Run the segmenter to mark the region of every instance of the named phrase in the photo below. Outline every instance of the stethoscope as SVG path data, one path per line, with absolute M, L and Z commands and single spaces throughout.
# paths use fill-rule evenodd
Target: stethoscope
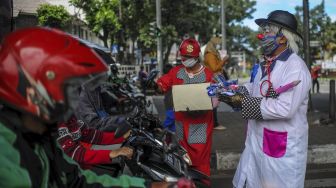
M 271 76 L 271 72 L 270 68 L 272 63 L 275 58 L 269 58 L 265 57 L 266 63 L 267 64 L 263 66 L 266 66 L 266 69 L 267 79 L 263 81 L 262 82 L 260 85 L 260 93 L 263 97 L 267 97 L 272 87 Z M 267 86 L 267 88 L 266 93 L 264 93 L 262 88 L 265 86 Z
M 272 87 L 271 76 L 271 64 L 275 62 L 275 61 L 281 54 L 287 50 L 287 47 L 286 49 L 276 56 L 274 57 L 270 57 L 264 56 L 265 62 L 266 60 L 266 64 L 263 66 L 266 66 L 267 79 L 263 81 L 262 82 L 260 85 L 260 93 L 263 97 L 267 97 L 269 93 L 270 92 Z M 267 89 L 265 94 L 263 91 L 263 89 L 262 89 L 265 85 L 267 85 Z

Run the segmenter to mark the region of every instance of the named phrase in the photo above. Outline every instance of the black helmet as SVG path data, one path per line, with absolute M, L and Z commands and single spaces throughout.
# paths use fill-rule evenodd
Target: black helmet
M 296 34 L 300 37 L 302 38 L 301 34 L 297 31 L 297 21 L 294 15 L 290 13 L 287 11 L 280 10 L 277 10 L 273 11 L 269 14 L 267 19 L 263 18 L 257 19 L 256 18 L 255 23 L 261 26 L 265 24 L 271 24 L 276 25 L 280 27 L 284 28 Z

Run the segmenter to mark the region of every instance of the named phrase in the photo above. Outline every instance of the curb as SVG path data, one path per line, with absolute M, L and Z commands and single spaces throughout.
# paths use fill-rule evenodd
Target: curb
M 325 145 L 313 145 L 308 147 L 308 151 L 307 164 L 323 164 L 336 163 L 336 144 L 329 144 Z M 215 156 L 216 158 L 216 165 L 215 169 L 218 170 L 229 170 L 234 169 L 237 167 L 240 157 L 241 153 L 233 152 L 226 152 L 222 150 L 216 150 Z

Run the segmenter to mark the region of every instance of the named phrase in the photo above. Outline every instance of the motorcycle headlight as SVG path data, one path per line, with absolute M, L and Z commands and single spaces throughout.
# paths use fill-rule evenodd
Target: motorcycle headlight
M 153 169 L 151 169 L 152 172 L 160 178 L 161 178 L 166 182 L 177 182 L 179 178 L 164 174 L 161 173 Z
M 186 163 L 190 166 L 192 165 L 192 162 L 188 154 L 187 153 L 183 155 L 183 158 Z

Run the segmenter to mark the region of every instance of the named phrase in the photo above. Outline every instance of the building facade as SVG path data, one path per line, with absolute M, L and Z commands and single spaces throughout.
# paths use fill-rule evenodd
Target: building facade
M 69 4 L 68 0 L 13 0 L 13 12 L 14 26 L 14 30 L 22 28 L 29 27 L 37 26 L 38 24 L 37 10 L 39 6 L 43 4 L 60 5 L 64 6 L 65 8 L 73 18 L 69 25 L 65 27 L 64 31 L 79 37 L 80 38 L 98 44 L 103 45 L 103 42 L 88 28 L 86 23 L 84 21 L 84 15 L 79 13 L 81 12 Z

